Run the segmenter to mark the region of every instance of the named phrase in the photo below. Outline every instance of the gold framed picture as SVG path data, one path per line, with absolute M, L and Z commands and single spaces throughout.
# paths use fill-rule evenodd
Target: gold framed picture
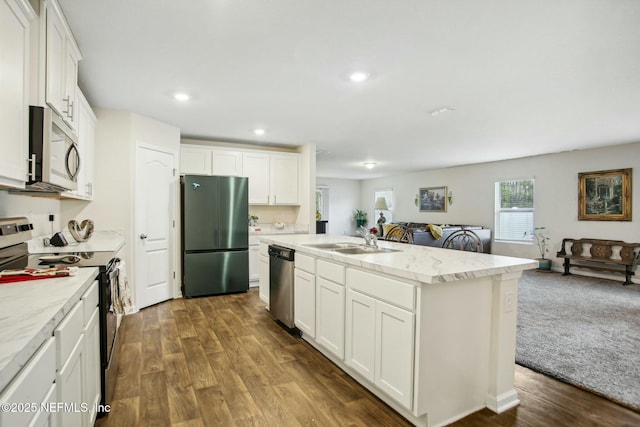
M 419 188 L 418 204 L 419 210 L 421 212 L 447 212 L 447 186 L 437 187 Z
M 579 205 L 578 220 L 611 221 L 632 221 L 632 168 L 622 169 L 579 173 L 579 186 L 578 197 Z

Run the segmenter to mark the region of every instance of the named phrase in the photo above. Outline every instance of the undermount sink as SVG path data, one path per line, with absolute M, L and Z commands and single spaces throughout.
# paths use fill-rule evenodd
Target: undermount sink
M 386 248 L 382 248 L 369 246 L 354 246 L 356 247 L 340 248 L 335 249 L 332 251 L 344 254 L 364 254 L 383 253 L 396 252 L 400 252 L 400 250 Z
M 327 249 L 329 250 L 345 248 L 355 248 L 359 247 L 359 245 L 354 243 L 346 242 L 339 242 L 337 243 L 327 243 L 307 244 L 303 245 L 303 246 L 315 248 L 320 249 Z

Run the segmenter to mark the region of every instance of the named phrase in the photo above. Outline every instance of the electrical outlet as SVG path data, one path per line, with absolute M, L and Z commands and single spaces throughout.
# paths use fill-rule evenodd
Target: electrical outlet
M 50 214 L 49 217 L 49 221 L 52 222 L 55 220 L 55 216 L 52 214 Z
M 505 296 L 505 300 L 504 311 L 507 313 L 513 312 L 514 308 L 515 301 L 514 300 L 514 293 L 512 292 L 506 292 Z

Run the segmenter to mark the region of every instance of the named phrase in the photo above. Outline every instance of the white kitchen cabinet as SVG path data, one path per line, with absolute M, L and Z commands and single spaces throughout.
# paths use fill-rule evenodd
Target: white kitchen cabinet
M 69 411 L 62 411 L 58 412 L 57 424 L 63 426 L 83 426 L 92 425 L 96 416 L 96 405 L 100 400 L 100 355 L 98 293 L 99 287 L 98 282 L 94 281 L 87 291 L 83 294 L 80 300 L 54 329 L 54 335 L 56 339 L 56 362 L 57 367 L 56 380 L 56 401 L 65 403 L 80 408 L 85 405 L 87 410 Z
M 0 396 L 0 402 L 8 404 L 37 404 L 57 401 L 56 396 L 50 396 L 52 388 L 55 390 L 54 380 L 56 375 L 56 347 L 55 338 L 51 337 L 38 349 L 16 377 Z M 51 414 L 44 412 L 40 413 L 32 411 L 0 411 L 0 426 L 18 426 L 37 425 L 45 425 Z
M 218 149 L 212 149 L 211 154 L 211 163 L 212 175 L 227 176 L 243 176 L 243 158 L 242 153 L 238 151 L 234 151 Z
M 84 382 L 83 374 L 86 370 L 86 352 L 84 342 L 84 334 L 80 334 L 76 343 L 69 356 L 61 368 L 56 375 L 57 401 L 80 406 L 84 401 L 83 399 L 86 393 Z M 83 427 L 83 413 L 80 411 L 62 411 L 58 413 L 58 425 L 68 427 Z
M 85 358 L 84 371 L 83 376 L 85 389 L 83 402 L 86 402 L 89 406 L 88 410 L 84 415 L 84 420 L 83 425 L 90 426 L 94 424 L 97 414 L 97 406 L 100 402 L 101 395 L 100 370 L 100 341 L 99 318 L 99 310 L 97 305 L 92 315 L 84 330 Z
M 395 400 L 408 409 L 412 410 L 413 388 L 413 376 L 415 337 L 415 290 L 412 285 L 393 279 L 355 269 L 349 268 L 346 275 L 347 290 L 346 305 L 346 363 L 360 373 Z
M 94 180 L 94 166 L 95 138 L 96 116 L 79 88 L 77 88 L 77 114 L 78 122 L 77 126 L 78 140 L 78 147 L 80 158 L 80 166 L 77 181 L 77 186 L 76 190 L 61 193 L 63 197 L 89 200 L 93 200 Z
M 316 282 L 316 341 L 341 359 L 344 359 L 345 302 L 345 286 L 328 280 L 321 277 L 317 277 Z
M 266 308 L 269 309 L 270 287 L 270 273 L 269 266 L 268 245 L 263 243 L 259 244 L 259 276 L 260 274 L 259 283 L 259 295 L 261 300 L 266 304 Z
M 249 276 L 250 286 L 256 286 L 252 284 L 259 281 L 260 277 L 260 249 L 259 244 L 249 244 Z
M 243 175 L 249 178 L 249 204 L 290 205 L 299 205 L 299 155 L 291 153 L 282 153 L 274 154 L 262 152 L 244 152 L 243 157 Z
M 90 426 L 95 422 L 97 414 L 97 406 L 100 402 L 101 395 L 100 370 L 100 340 L 99 317 L 99 281 L 94 281 L 87 291 L 82 295 L 84 327 L 83 332 L 84 336 L 85 354 L 85 360 L 83 376 L 84 386 L 83 402 L 89 405 L 88 411 L 84 413 L 83 425 Z
M 180 150 L 180 174 L 192 174 L 211 175 L 211 152 L 210 148 L 202 146 L 195 146 L 181 145 Z
M 346 364 L 355 370 L 372 383 L 374 382 L 375 357 L 375 326 L 376 314 L 375 299 L 349 289 L 346 293 L 346 320 L 345 334 L 346 344 L 345 348 L 346 352 L 345 360 Z
M 248 186 L 249 190 L 249 204 L 270 204 L 270 158 L 269 154 L 258 152 L 245 152 L 242 159 L 243 165 L 243 175 L 249 178 Z
M 81 55 L 60 7 L 55 0 L 46 0 L 42 3 L 41 14 L 43 10 L 46 17 L 46 64 L 45 97 L 47 104 L 57 112 L 73 129 L 77 129 L 77 105 L 76 96 L 78 65 Z
M 2 134 L 0 141 L 0 187 L 23 188 L 27 178 L 28 136 L 29 114 L 28 108 L 29 102 L 29 77 L 30 21 L 35 18 L 35 14 L 27 0 L 0 0 L 0 53 L 2 68 L 0 72 L 0 119 Z
M 270 159 L 270 183 L 272 199 L 272 204 L 289 204 L 294 205 L 299 204 L 299 156 L 295 155 L 273 154 Z
M 374 383 L 380 388 L 407 408 L 411 410 L 413 393 L 413 366 L 414 344 L 414 322 L 415 314 L 383 302 L 377 300 L 376 307 L 375 334 L 376 338 L 375 347 L 375 378 Z
M 180 174 L 194 174 L 224 176 L 243 176 L 243 153 L 239 151 L 215 147 L 183 144 L 180 149 Z
M 316 292 L 315 285 L 316 279 L 315 275 L 299 268 L 295 268 L 294 279 L 294 322 L 296 327 L 311 338 L 315 337 L 316 331 L 315 325 L 316 307 Z

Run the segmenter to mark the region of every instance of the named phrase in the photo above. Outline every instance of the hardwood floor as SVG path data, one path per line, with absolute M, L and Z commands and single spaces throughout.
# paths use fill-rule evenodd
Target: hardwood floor
M 409 426 L 408 422 L 344 373 L 303 340 L 290 335 L 272 320 L 259 299 L 257 289 L 252 289 L 248 293 L 168 301 L 125 317 L 121 331 L 121 361 L 111 413 L 95 423 L 99 427 L 146 426 L 297 426 L 302 425 L 337 426 Z M 640 426 L 640 415 L 600 397 L 518 366 L 515 380 L 521 401 L 520 406 L 498 416 L 485 408 L 451 425 L 460 426 Z

